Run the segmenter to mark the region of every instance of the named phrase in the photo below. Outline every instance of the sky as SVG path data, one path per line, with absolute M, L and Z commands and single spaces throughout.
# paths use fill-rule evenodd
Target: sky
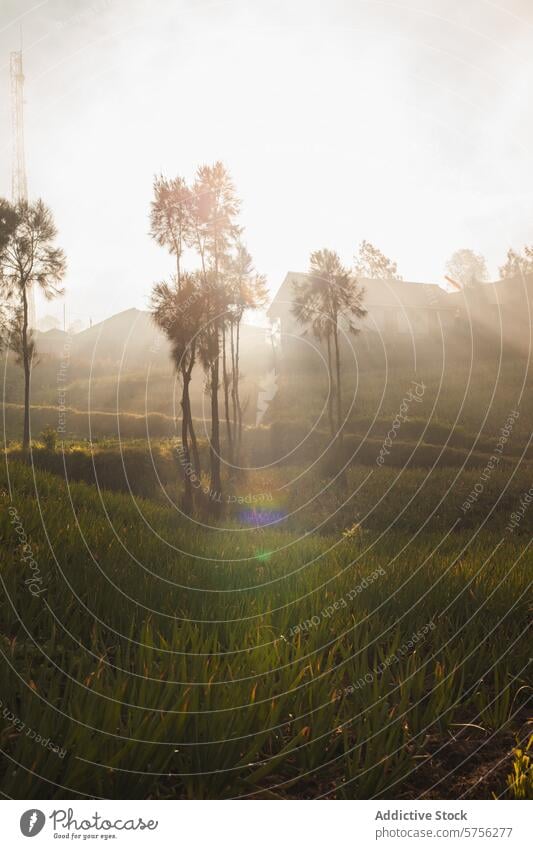
M 192 178 L 199 164 L 222 160 L 231 172 L 242 203 L 241 221 L 249 249 L 274 294 L 288 270 L 306 271 L 311 250 L 334 248 L 349 265 L 360 241 L 368 238 L 396 262 L 405 280 L 444 283 L 445 263 L 454 250 L 468 246 L 486 257 L 491 277 L 496 278 L 508 248 L 533 242 L 533 112 L 529 104 L 533 83 L 533 3 L 529 0 L 272 0 L 47 0 L 0 0 L 0 194 L 10 197 L 11 139 L 9 92 L 9 52 L 19 48 L 21 26 L 24 49 L 26 148 L 30 198 L 42 197 L 52 209 L 69 265 L 64 301 L 38 305 L 38 315 L 62 316 L 64 302 L 68 321 L 95 322 L 129 307 L 147 309 L 151 285 L 172 273 L 173 261 L 149 236 L 149 211 L 154 173 Z

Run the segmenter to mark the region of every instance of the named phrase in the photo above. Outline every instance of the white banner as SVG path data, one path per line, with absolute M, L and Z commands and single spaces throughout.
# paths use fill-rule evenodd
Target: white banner
M 480 846 L 525 847 L 531 844 L 532 802 L 500 801 L 417 801 L 407 802 L 385 801 L 343 801 L 335 802 L 299 801 L 127 801 L 95 800 L 38 802 L 4 801 L 2 808 L 2 846 L 28 846 L 29 840 L 35 838 L 35 847 L 59 846 L 68 841 L 80 844 L 161 847 L 230 847 L 236 849 L 266 849 L 296 847 L 315 849 L 334 846 L 351 847 L 431 847 Z

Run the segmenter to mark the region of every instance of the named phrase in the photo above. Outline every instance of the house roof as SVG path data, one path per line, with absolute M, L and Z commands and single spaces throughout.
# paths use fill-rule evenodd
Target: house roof
M 449 294 L 450 299 L 456 304 L 466 301 L 473 303 L 483 302 L 494 305 L 515 304 L 531 301 L 533 297 L 533 274 L 509 277 L 466 288 Z
M 436 284 L 401 281 L 394 279 L 374 279 L 358 277 L 358 282 L 365 290 L 364 307 L 402 307 L 432 309 L 455 309 L 455 304 L 449 300 L 448 293 Z M 293 283 L 302 282 L 310 278 L 309 274 L 297 272 L 288 272 L 284 280 L 273 299 L 266 313 L 271 318 L 275 318 L 279 311 L 284 312 L 289 309 L 293 299 Z

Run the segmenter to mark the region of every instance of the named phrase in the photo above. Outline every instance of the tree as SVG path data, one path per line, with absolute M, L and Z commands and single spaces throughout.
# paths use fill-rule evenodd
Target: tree
M 0 252 L 4 250 L 15 230 L 18 223 L 18 215 L 15 207 L 6 200 L 0 198 Z
M 18 219 L 15 209 L 9 202 L 0 197 L 0 256 L 8 243 L 17 225 Z M 3 292 L 2 302 L 0 304 L 0 351 L 9 340 L 10 313 L 6 299 L 6 292 Z
M 266 278 L 255 271 L 251 255 L 241 241 L 237 243 L 235 254 L 231 256 L 227 269 L 227 283 L 229 294 L 228 318 L 223 330 L 223 365 L 225 392 L 225 407 L 226 421 L 229 421 L 229 388 L 231 388 L 231 398 L 234 432 L 230 434 L 233 445 L 232 463 L 238 460 L 238 455 L 242 441 L 242 411 L 239 392 L 240 368 L 240 333 L 242 320 L 246 311 L 262 308 L 266 304 L 268 296 Z M 226 360 L 226 333 L 229 333 L 231 372 L 231 376 L 227 375 Z
M 379 249 L 373 246 L 370 242 L 363 240 L 359 246 L 358 253 L 354 258 L 354 272 L 356 276 L 361 277 L 380 279 L 391 279 L 402 280 L 403 278 L 398 273 L 397 268 L 397 264 L 384 255 Z
M 188 417 L 187 423 L 182 422 L 182 435 L 189 437 L 196 471 L 201 474 L 188 389 L 195 363 L 200 362 L 206 374 L 206 385 L 211 401 L 210 468 L 210 488 L 213 512 L 217 510 L 221 500 L 220 416 L 219 408 L 220 368 L 221 361 L 226 426 L 229 456 L 233 462 L 241 440 L 242 416 L 238 391 L 240 326 L 245 310 L 262 305 L 266 300 L 265 280 L 254 271 L 250 256 L 239 240 L 241 230 L 236 221 L 240 203 L 229 174 L 221 162 L 199 167 L 191 187 L 180 177 L 170 180 L 161 175 L 154 180 L 154 199 L 151 206 L 151 236 L 176 257 L 176 275 L 170 283 L 158 283 L 153 290 L 152 306 L 155 319 L 172 343 L 174 361 L 180 373 L 183 388 L 182 401 L 183 418 Z M 194 272 L 183 271 L 182 259 L 185 248 L 198 257 L 201 266 Z M 190 316 L 189 324 L 184 324 L 183 313 L 185 309 Z M 186 305 L 192 301 L 195 305 L 191 311 Z M 183 449 L 187 454 L 190 448 L 184 442 Z M 188 501 L 193 493 L 185 492 Z
M 0 199 L 0 257 L 16 228 L 18 221 L 18 217 L 15 208 L 4 199 Z M 0 350 L 8 343 L 13 316 L 6 299 L 7 294 L 4 290 L 2 301 L 0 305 Z
M 181 273 L 179 280 L 176 274 L 171 283 L 161 282 L 153 287 L 151 303 L 154 320 L 170 341 L 174 365 L 181 378 L 182 390 L 181 406 L 182 410 L 181 438 L 182 444 L 182 454 L 180 460 L 184 476 L 184 508 L 189 512 L 193 503 L 193 482 L 199 485 L 201 478 L 201 469 L 198 448 L 192 418 L 189 389 L 193 370 L 198 354 L 205 317 L 204 295 L 198 273 Z
M 353 335 L 359 332 L 354 320 L 363 318 L 366 314 L 363 304 L 364 292 L 353 275 L 343 266 L 337 253 L 330 250 L 324 249 L 311 253 L 309 274 L 305 280 L 294 284 L 294 298 L 292 306 L 293 315 L 300 324 L 309 326 L 317 339 L 326 340 L 328 369 L 330 383 L 329 406 L 330 427 L 332 436 L 336 433 L 341 447 L 343 434 L 342 403 L 341 360 L 338 331 L 342 328 Z M 334 420 L 333 399 L 336 398 L 336 426 Z M 333 352 L 335 360 L 335 379 L 333 375 Z
M 176 257 L 176 265 L 177 285 L 179 290 L 181 279 L 181 259 L 187 240 L 190 236 L 191 220 L 191 193 L 184 179 L 180 177 L 170 180 L 161 175 L 154 179 L 154 199 L 151 204 L 151 229 L 150 233 L 160 246 L 165 247 Z
M 485 281 L 489 278 L 485 259 L 481 254 L 477 254 L 471 249 L 464 248 L 455 251 L 446 264 L 446 271 L 448 276 L 455 282 L 460 284 L 463 288 L 476 285 Z
M 172 343 L 174 361 L 180 375 L 182 384 L 182 441 L 184 433 L 187 441 L 181 445 L 189 461 L 188 437 L 190 436 L 197 476 L 201 475 L 199 457 L 190 401 L 189 388 L 196 359 L 196 349 L 191 355 L 183 356 L 176 354 L 183 349 L 184 340 L 188 339 L 188 323 L 183 320 L 183 311 L 187 312 L 190 319 L 196 319 L 197 309 L 189 311 L 181 293 L 183 273 L 181 259 L 185 248 L 192 238 L 192 194 L 184 179 L 179 176 L 171 180 L 160 175 L 153 180 L 154 196 L 150 208 L 151 235 L 161 247 L 165 247 L 176 259 L 176 275 L 170 285 L 165 283 L 155 284 L 152 295 L 152 307 L 155 320 Z M 188 277 L 186 281 L 185 291 L 188 297 L 192 297 L 196 307 L 200 306 L 198 296 L 198 281 Z M 185 479 L 185 501 L 191 502 L 190 480 Z
M 501 278 L 505 278 L 533 274 L 533 245 L 529 246 L 524 246 L 523 255 L 510 248 L 507 253 L 506 262 L 499 269 Z
M 205 303 L 209 318 L 206 327 L 207 338 L 204 348 L 204 365 L 209 374 L 208 384 L 211 397 L 210 474 L 211 491 L 217 496 L 214 505 L 216 510 L 221 491 L 220 424 L 218 397 L 220 377 L 220 361 L 222 334 L 229 304 L 225 284 L 224 272 L 228 267 L 231 248 L 241 232 L 235 221 L 241 204 L 236 195 L 234 186 L 229 174 L 220 161 L 211 166 L 205 165 L 197 169 L 196 179 L 192 191 L 192 243 L 199 253 L 206 296 Z
M 61 283 L 66 272 L 66 260 L 63 251 L 52 244 L 58 235 L 51 212 L 41 200 L 32 203 L 22 202 L 12 207 L 2 202 L 3 213 L 2 221 L 8 219 L 16 223 L 8 234 L 3 237 L 3 246 L 0 252 L 0 282 L 8 300 L 13 306 L 10 328 L 10 343 L 24 369 L 24 411 L 23 450 L 29 449 L 30 427 L 29 423 L 30 417 L 31 367 L 35 349 L 32 332 L 29 327 L 28 294 L 31 287 L 38 286 L 46 299 L 50 300 L 63 293 Z

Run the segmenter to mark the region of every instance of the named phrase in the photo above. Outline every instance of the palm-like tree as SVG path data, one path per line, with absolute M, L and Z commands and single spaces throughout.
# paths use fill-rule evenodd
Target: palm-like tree
M 207 314 L 206 333 L 209 338 L 205 340 L 204 353 L 204 366 L 209 374 L 209 384 L 211 399 L 210 476 L 211 491 L 221 494 L 220 425 L 218 394 L 220 375 L 219 364 L 224 323 L 226 319 L 228 297 L 225 288 L 225 270 L 228 265 L 231 246 L 241 230 L 234 222 L 241 205 L 229 174 L 220 161 L 211 166 L 205 165 L 198 169 L 192 192 L 191 215 L 191 242 L 200 256 Z M 214 502 L 213 509 L 217 509 L 218 502 Z
M 190 510 L 193 501 L 192 472 L 198 482 L 200 480 L 201 470 L 198 447 L 193 422 L 190 398 L 190 385 L 195 364 L 200 352 L 205 316 L 205 296 L 202 289 L 202 282 L 198 273 L 181 272 L 179 280 L 177 274 L 170 283 L 162 282 L 155 285 L 152 292 L 151 304 L 154 321 L 164 332 L 171 344 L 173 362 L 180 376 L 182 388 L 181 406 L 182 410 L 181 438 L 183 454 L 184 488 L 184 508 Z
M 28 450 L 30 437 L 30 412 L 31 366 L 34 353 L 34 342 L 29 324 L 29 309 L 28 298 L 30 287 L 38 287 L 46 299 L 50 300 L 63 293 L 61 283 L 66 272 L 66 260 L 63 250 L 53 245 L 57 233 L 52 214 L 41 199 L 34 203 L 22 202 L 10 207 L 6 202 L 2 202 L 2 221 L 9 224 L 8 231 L 2 226 L 4 233 L 0 247 L 0 282 L 7 298 L 14 306 L 11 324 L 10 342 L 24 370 L 24 410 L 23 449 Z
M 191 218 L 190 214 L 191 200 L 191 192 L 183 178 L 179 176 L 173 179 L 168 179 L 161 175 L 154 179 L 154 198 L 151 204 L 150 216 L 151 228 L 150 233 L 160 246 L 165 247 L 176 257 L 176 276 L 178 290 L 181 284 L 181 259 L 185 246 L 190 239 L 191 231 Z
M 300 324 L 309 326 L 314 336 L 321 341 L 326 340 L 329 378 L 331 390 L 329 396 L 329 417 L 332 436 L 336 432 L 341 445 L 343 436 L 342 407 L 341 357 L 339 341 L 339 329 L 354 334 L 360 332 L 355 322 L 367 314 L 363 306 L 364 290 L 359 286 L 355 277 L 343 266 L 337 253 L 328 249 L 312 252 L 310 259 L 310 268 L 306 279 L 294 284 L 293 315 Z M 336 401 L 336 427 L 334 421 L 334 397 Z M 333 355 L 335 360 L 335 380 L 333 376 Z
M 227 330 L 229 334 L 231 362 L 231 381 L 228 377 L 228 384 L 231 383 L 231 399 L 235 432 L 233 438 L 236 458 L 242 441 L 242 411 L 239 392 L 240 368 L 240 331 L 243 318 L 246 311 L 262 308 L 267 303 L 268 293 L 265 276 L 257 273 L 254 268 L 252 258 L 244 244 L 238 241 L 235 253 L 229 261 L 227 272 L 227 287 L 229 294 L 229 302 L 226 327 L 224 329 L 224 338 Z M 224 375 L 226 383 L 226 348 L 224 339 L 223 349 L 224 369 Z M 228 416 L 228 393 L 226 389 L 226 419 Z
M 254 272 L 249 254 L 239 243 L 240 228 L 235 221 L 241 205 L 231 178 L 221 161 L 210 165 L 203 165 L 197 170 L 194 182 L 190 187 L 181 176 L 171 180 L 161 176 L 155 178 L 154 197 L 151 208 L 151 236 L 176 257 L 176 275 L 170 284 L 162 283 L 155 286 L 152 306 L 155 319 L 171 341 L 175 360 L 184 386 L 183 407 L 190 412 L 185 433 L 190 436 L 197 469 L 199 464 L 188 396 L 188 385 L 195 362 L 199 361 L 204 369 L 211 402 L 210 467 L 210 491 L 217 494 L 212 506 L 213 511 L 217 513 L 221 490 L 220 421 L 218 397 L 221 361 L 229 455 L 233 459 L 242 428 L 242 418 L 238 393 L 239 334 L 244 310 L 262 305 L 266 299 L 264 279 Z M 198 256 L 200 267 L 192 277 L 182 270 L 182 257 L 185 247 Z M 184 324 L 183 316 L 180 311 L 191 299 L 190 289 L 194 289 L 193 309 L 187 308 L 188 324 Z M 231 351 L 231 371 L 228 370 L 228 347 Z M 233 409 L 233 422 L 230 413 L 230 390 Z M 193 347 L 190 332 L 195 334 Z M 168 317 L 179 315 L 179 321 Z

